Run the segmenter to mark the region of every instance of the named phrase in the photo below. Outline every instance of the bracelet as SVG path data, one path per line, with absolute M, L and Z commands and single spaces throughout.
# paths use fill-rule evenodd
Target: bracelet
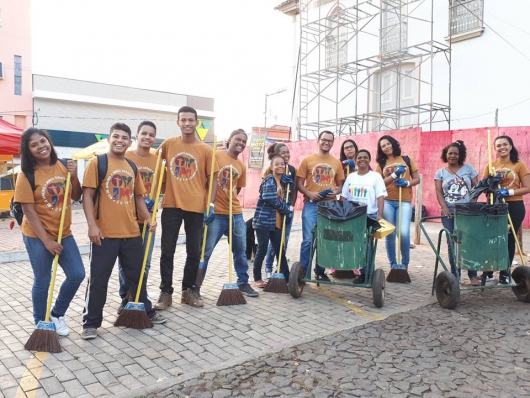
M 509 194 L 509 196 L 514 196 L 515 194 L 514 190 L 513 189 L 509 189 L 511 190 L 508 190 Z
M 407 187 L 411 187 L 411 182 L 410 181 L 406 181 L 407 185 Z
M 395 180 L 399 177 L 395 174 L 397 173 L 391 173 L 390 176 Z
M 214 203 L 210 203 L 210 207 L 214 207 L 213 208 L 215 207 Z

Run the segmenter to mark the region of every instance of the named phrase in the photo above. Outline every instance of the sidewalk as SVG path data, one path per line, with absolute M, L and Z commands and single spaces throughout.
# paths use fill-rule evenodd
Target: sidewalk
M 23 347 L 32 332 L 31 296 L 32 272 L 28 261 L 21 260 L 0 264 L 0 390 L 5 397 L 46 397 L 141 396 L 197 376 L 201 372 L 218 370 L 307 341 L 332 334 L 435 302 L 431 292 L 434 254 L 422 234 L 422 244 L 411 250 L 411 284 L 386 284 L 386 304 L 380 309 L 373 307 L 371 290 L 342 286 L 319 286 L 307 284 L 300 299 L 294 299 L 289 295 L 260 292 L 259 299 L 247 298 L 246 306 L 216 307 L 223 283 L 228 281 L 228 245 L 220 241 L 212 257 L 203 289 L 205 306 L 199 309 L 180 304 L 178 289 L 182 276 L 185 247 L 178 244 L 175 261 L 173 306 L 162 313 L 169 318 L 167 323 L 147 330 L 122 329 L 113 326 L 119 304 L 117 270 L 111 277 L 102 327 L 98 330 L 99 338 L 87 342 L 80 338 L 82 310 L 87 281 L 83 282 L 67 314 L 71 334 L 60 339 L 64 352 L 57 354 L 27 352 Z M 3 256 L 23 255 L 24 249 L 18 228 L 12 231 L 7 228 L 9 221 L 0 221 Z M 158 294 L 160 249 L 155 247 L 147 289 L 153 300 Z M 301 237 L 299 212 L 297 212 L 287 254 L 292 263 L 298 259 Z M 73 233 L 81 247 L 89 247 L 82 210 L 74 210 Z M 384 242 L 380 241 L 376 258 L 376 267 L 388 272 Z M 430 235 L 433 239 L 441 224 L 426 224 Z M 530 232 L 524 231 L 525 247 L 530 243 Z M 83 255 L 83 261 L 88 272 L 89 255 Z M 57 284 L 61 284 L 64 275 L 59 271 Z M 253 210 L 245 210 L 245 218 L 253 214 Z

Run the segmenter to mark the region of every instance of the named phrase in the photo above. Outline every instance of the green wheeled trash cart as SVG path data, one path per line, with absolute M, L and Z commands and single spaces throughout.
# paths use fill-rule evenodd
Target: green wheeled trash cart
M 339 285 L 372 289 L 374 305 L 379 308 L 383 306 L 385 295 L 385 275 L 382 269 L 375 269 L 374 263 L 377 246 L 377 241 L 373 236 L 379 225 L 376 220 L 367 219 L 366 205 L 361 203 L 342 201 L 326 201 L 318 203 L 318 215 L 317 224 L 313 232 L 309 262 L 306 270 L 301 262 L 295 262 L 291 269 L 289 281 L 289 289 L 292 297 L 297 298 L 301 296 L 306 283 Z M 317 264 L 327 269 L 332 268 L 336 270 L 359 270 L 364 268 L 365 282 L 361 284 L 354 284 L 346 282 L 323 281 L 311 279 L 313 258 L 316 254 Z
M 489 271 L 500 271 L 507 270 L 509 265 L 508 246 L 508 205 L 504 203 L 491 205 L 484 203 L 455 203 L 454 228 L 453 234 L 444 228 L 439 231 L 437 248 L 434 245 L 422 224 L 427 220 L 438 219 L 442 216 L 421 218 L 420 226 L 436 257 L 432 290 L 432 294 L 436 293 L 437 300 L 443 308 L 454 309 L 459 303 L 461 290 L 482 290 L 488 288 L 511 288 L 519 300 L 530 302 L 530 267 L 524 266 L 518 266 L 509 277 L 509 283 L 487 286 L 485 273 Z M 446 265 L 440 255 L 442 236 L 445 234 L 451 246 L 456 270 L 456 277 Z M 462 287 L 460 281 L 461 272 L 470 270 L 483 272 L 480 286 Z M 440 262 L 444 270 L 438 274 L 438 266 Z

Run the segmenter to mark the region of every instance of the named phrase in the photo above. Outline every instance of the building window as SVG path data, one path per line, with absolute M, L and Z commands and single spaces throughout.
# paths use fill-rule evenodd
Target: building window
M 342 9 L 340 7 L 336 7 L 329 15 L 327 23 L 327 33 L 325 41 L 325 65 L 326 69 L 331 69 L 339 67 L 347 63 L 348 38 L 347 27 L 341 18 L 341 13 Z
M 393 81 L 392 76 L 393 78 L 392 72 L 387 72 L 387 74 L 382 76 L 381 89 L 381 103 L 383 104 L 392 103 L 393 101 Z
M 17 95 L 22 95 L 22 63 L 21 56 L 16 56 L 15 54 L 14 59 L 14 94 Z
M 414 85 L 413 70 L 411 69 L 402 69 L 402 99 L 404 100 L 413 99 L 414 97 Z
M 399 0 L 388 0 L 384 3 L 384 7 L 381 34 L 381 49 L 382 53 L 388 53 L 402 50 L 407 47 L 407 5 Z
M 483 0 L 454 0 L 448 4 L 450 4 L 450 12 L 449 35 L 452 36 L 463 34 L 475 31 L 483 32 L 483 20 L 484 4 Z

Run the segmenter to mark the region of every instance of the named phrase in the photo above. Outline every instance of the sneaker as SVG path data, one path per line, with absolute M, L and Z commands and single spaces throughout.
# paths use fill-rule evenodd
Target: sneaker
M 481 276 L 481 278 L 485 276 L 484 275 L 486 276 L 485 280 L 486 282 L 490 282 L 494 280 L 494 277 L 493 272 L 488 272 L 490 271 L 483 273 Z
M 155 310 L 165 310 L 170 306 L 172 305 L 172 294 L 165 292 L 161 292 L 157 302 L 154 306 Z
M 195 286 L 194 288 L 193 286 L 193 290 L 192 288 L 194 294 L 198 299 L 202 300 L 201 292 L 200 291 L 201 287 L 199 286 Z
M 352 280 L 353 284 L 364 284 L 365 282 L 365 275 L 363 274 L 361 274 L 357 276 Z
M 508 276 L 504 275 L 500 275 L 499 278 L 499 282 L 497 283 L 501 284 L 506 285 L 504 284 L 509 284 L 509 280 Z
M 272 274 L 272 272 L 266 272 L 266 278 L 267 280 L 271 278 Z
M 65 317 L 57 317 L 57 318 L 50 315 L 50 320 L 54 323 L 56 330 L 57 334 L 60 336 L 67 336 L 69 333 L 69 329 L 65 321 Z
M 97 329 L 95 328 L 86 328 L 85 330 L 84 328 L 81 334 L 81 338 L 85 340 L 89 340 L 94 339 L 97 337 Z
M 470 280 L 470 284 L 473 286 L 480 286 L 481 284 L 481 283 L 478 277 L 471 277 Z
M 322 274 L 315 274 L 316 279 L 320 281 L 323 281 L 330 282 L 330 280 L 328 276 L 324 273 L 320 273 Z
M 125 298 L 123 298 L 120 304 L 120 305 L 117 310 L 117 314 L 120 315 L 123 310 L 128 303 L 129 301 L 126 296 Z
M 203 303 L 202 300 L 195 295 L 192 289 L 188 288 L 188 289 L 182 291 L 181 296 L 181 303 L 184 304 L 188 304 L 193 307 L 203 307 Z
M 253 289 L 252 288 L 248 282 L 242 283 L 244 284 L 239 285 L 239 290 L 243 293 L 247 295 L 245 296 L 252 297 L 258 297 L 259 295 L 260 294 Z
M 164 324 L 167 320 L 168 319 L 159 313 L 154 313 L 156 314 L 152 317 L 150 319 L 153 324 Z

